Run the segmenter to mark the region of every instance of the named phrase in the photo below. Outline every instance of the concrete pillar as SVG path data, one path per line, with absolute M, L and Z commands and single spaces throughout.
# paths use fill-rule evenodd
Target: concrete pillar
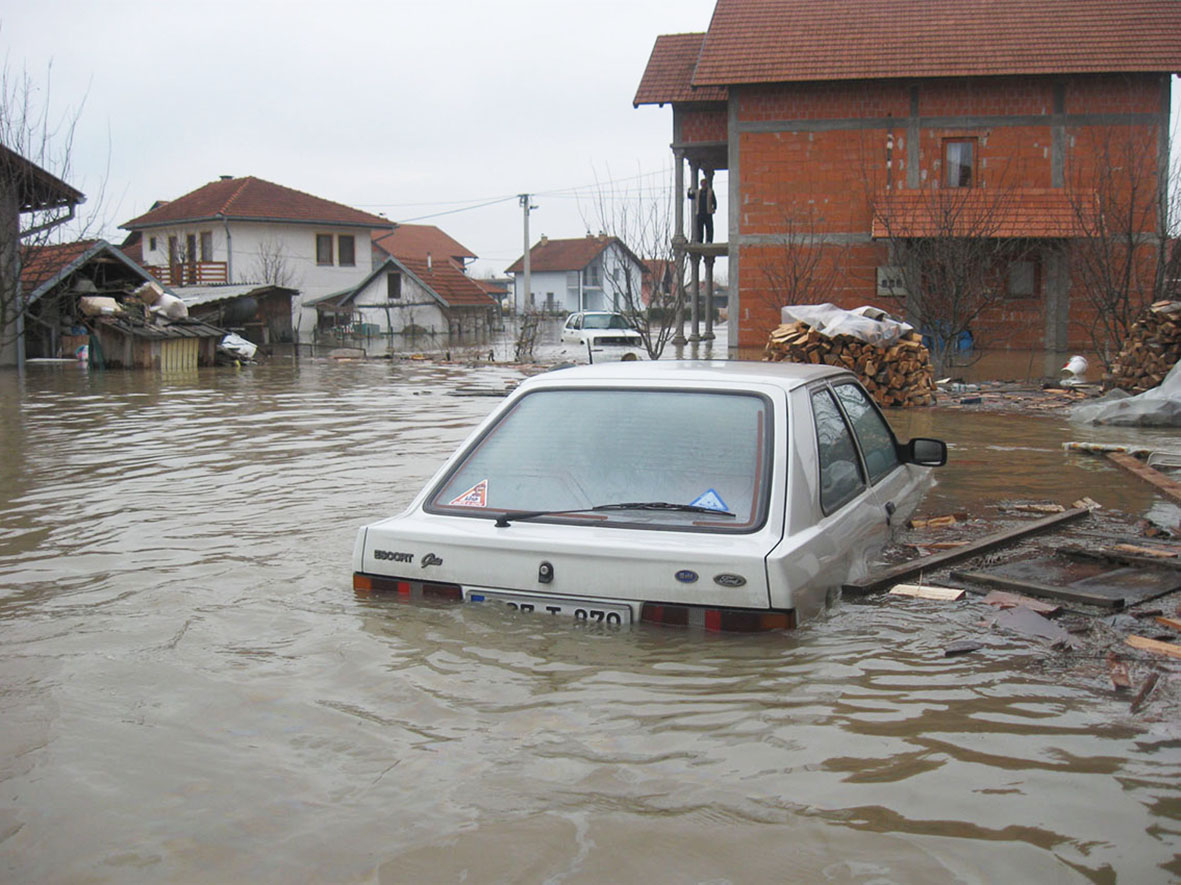
M 714 281 L 713 273 L 715 256 L 705 256 L 705 297 L 704 301 L 705 319 L 705 330 L 701 340 L 713 341 L 716 337 L 713 331 L 713 303 Z
M 691 254 L 691 295 L 690 312 L 691 320 L 689 342 L 697 342 L 701 340 L 699 331 L 700 315 L 700 269 L 701 255 Z

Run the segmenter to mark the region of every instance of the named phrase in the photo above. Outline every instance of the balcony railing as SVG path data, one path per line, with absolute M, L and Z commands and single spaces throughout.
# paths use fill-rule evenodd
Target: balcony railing
M 162 283 L 169 286 L 210 285 L 228 283 L 227 262 L 202 261 L 204 262 L 187 262 L 168 265 L 147 266 L 146 270 Z

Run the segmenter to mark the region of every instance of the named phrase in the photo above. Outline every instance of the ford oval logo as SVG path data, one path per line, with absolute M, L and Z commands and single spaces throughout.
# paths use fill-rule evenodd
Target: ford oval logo
M 740 575 L 729 573 L 724 573 L 715 576 L 713 581 L 717 584 L 724 587 L 740 587 L 746 584 L 746 579 Z
M 683 569 L 676 572 L 675 576 L 676 580 L 682 583 L 693 583 L 698 580 L 699 576 L 695 571 L 688 569 Z

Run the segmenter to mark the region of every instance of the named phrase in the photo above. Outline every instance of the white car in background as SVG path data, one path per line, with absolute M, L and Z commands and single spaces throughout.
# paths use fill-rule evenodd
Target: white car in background
M 577 344 L 588 351 L 591 363 L 597 355 L 607 359 L 619 359 L 630 353 L 629 359 L 636 359 L 644 346 L 642 337 L 622 313 L 607 311 L 580 311 L 569 315 L 563 325 L 560 339 L 565 343 Z
M 945 463 L 947 447 L 940 440 L 916 439 L 900 445 L 885 419 L 852 373 L 831 366 L 752 362 L 638 361 L 561 369 L 529 378 L 479 426 L 402 514 L 360 528 L 353 553 L 354 588 L 361 595 L 389 593 L 406 600 L 439 600 L 496 605 L 585 622 L 622 625 L 644 622 L 733 631 L 790 628 L 834 603 L 843 584 L 863 577 L 895 527 L 903 526 L 929 484 L 928 467 Z

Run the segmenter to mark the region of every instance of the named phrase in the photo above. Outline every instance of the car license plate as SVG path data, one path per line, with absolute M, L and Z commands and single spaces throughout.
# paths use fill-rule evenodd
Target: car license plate
M 577 622 L 615 626 L 631 625 L 631 608 L 625 605 L 598 602 L 593 600 L 545 596 L 530 596 L 476 588 L 465 588 L 465 598 L 467 602 L 501 604 L 518 611 L 545 614 L 572 619 Z

